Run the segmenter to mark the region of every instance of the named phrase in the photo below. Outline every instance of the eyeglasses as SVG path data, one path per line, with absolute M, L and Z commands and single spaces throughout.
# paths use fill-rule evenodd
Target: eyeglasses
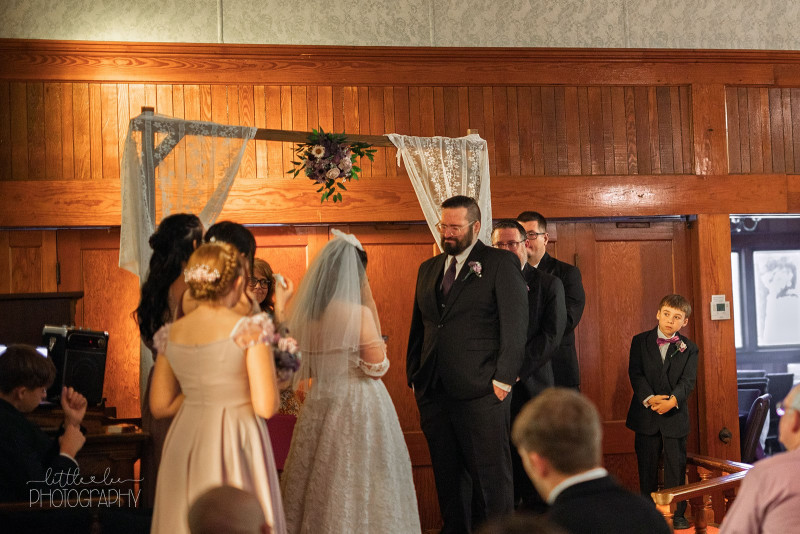
M 254 288 L 259 287 L 263 289 L 268 289 L 272 285 L 272 281 L 268 279 L 264 279 L 250 278 L 249 281 L 249 287 Z
M 511 241 L 507 242 L 501 242 L 493 243 L 493 246 L 497 248 L 512 250 L 517 248 L 521 243 L 524 243 L 524 241 Z
M 785 406 L 784 402 L 782 401 L 781 401 L 777 403 L 776 408 L 776 414 L 780 417 L 782 417 L 787 411 L 792 410 L 796 410 L 797 412 L 797 409 L 791 406 Z
M 547 232 L 542 232 L 528 231 L 527 233 L 526 231 L 526 236 L 530 239 L 534 240 L 538 238 L 538 236 L 545 235 L 546 233 Z
M 463 233 L 466 229 L 466 228 L 478 221 L 472 221 L 462 225 L 446 225 L 438 222 L 435 226 L 437 230 L 440 234 L 450 233 L 452 235 L 459 235 Z

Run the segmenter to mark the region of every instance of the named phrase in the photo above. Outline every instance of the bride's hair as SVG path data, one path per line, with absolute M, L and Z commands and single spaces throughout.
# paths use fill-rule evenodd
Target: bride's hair
M 238 250 L 233 245 L 223 242 L 201 244 L 190 257 L 184 272 L 185 280 L 191 292 L 193 298 L 200 301 L 212 301 L 220 299 L 226 295 L 233 289 L 235 281 L 242 274 L 242 264 Z

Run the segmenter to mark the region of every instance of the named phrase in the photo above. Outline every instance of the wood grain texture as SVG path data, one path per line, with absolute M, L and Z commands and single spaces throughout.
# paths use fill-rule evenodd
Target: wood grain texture
M 736 367 L 733 325 L 733 320 L 721 321 L 700 320 L 695 322 L 695 340 L 701 348 L 698 363 L 698 379 L 696 387 L 699 412 L 700 453 L 707 456 L 738 461 L 740 452 L 739 447 L 738 408 L 736 392 L 727 385 L 735 383 Z M 731 270 L 729 266 L 731 249 L 730 226 L 728 215 L 699 215 L 691 233 L 695 308 L 704 315 L 712 295 L 732 294 Z M 725 444 L 716 436 L 724 426 L 732 432 L 733 438 L 729 444 Z
M 369 47 L 202 44 L 179 44 L 14 40 L 0 40 L 0 80 L 41 78 L 45 81 L 78 81 L 127 82 L 140 80 L 145 69 L 149 83 L 190 83 L 225 84 L 234 79 L 239 82 L 280 85 L 287 84 L 328 85 L 333 78 L 351 84 L 411 85 L 421 78 L 434 85 L 473 85 L 478 80 L 494 79 L 495 85 L 534 84 L 596 85 L 655 84 L 678 84 L 706 81 L 735 84 L 772 85 L 779 79 L 787 86 L 799 79 L 800 53 L 788 51 L 589 49 Z
M 789 208 L 789 184 L 793 177 L 773 174 L 742 176 L 655 176 L 497 177 L 492 179 L 493 215 L 497 218 L 515 216 L 532 204 L 547 206 L 547 216 L 553 218 L 697 214 L 723 211 L 727 213 L 786 213 Z M 220 217 L 247 224 L 276 223 L 292 224 L 330 222 L 410 222 L 423 220 L 421 209 L 408 180 L 365 179 L 351 185 L 342 203 L 321 205 L 314 189 L 303 176 L 278 182 L 241 178 L 235 181 Z M 92 185 L 91 194 L 77 181 L 37 181 L 35 190 L 28 182 L 0 182 L 0 227 L 49 227 L 116 226 L 120 220 L 120 184 L 104 181 Z M 797 206 L 797 190 L 792 189 L 792 205 Z M 376 209 L 376 206 L 391 206 L 391 209 Z

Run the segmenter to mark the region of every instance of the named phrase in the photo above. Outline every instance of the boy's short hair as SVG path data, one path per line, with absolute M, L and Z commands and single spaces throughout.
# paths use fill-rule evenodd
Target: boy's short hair
M 547 221 L 545 217 L 538 212 L 534 211 L 524 211 L 517 216 L 516 220 L 522 223 L 529 222 L 537 222 L 538 230 L 541 232 L 547 232 Z
M 33 346 L 22 344 L 11 344 L 0 356 L 0 392 L 7 395 L 20 386 L 30 389 L 35 389 L 41 387 L 51 387 L 56 375 L 56 368 L 50 359 L 40 354 Z
M 665 306 L 682 311 L 685 315 L 685 318 L 689 318 L 692 312 L 692 308 L 688 300 L 682 296 L 677 294 L 671 294 L 664 297 L 659 304 L 658 310 L 661 310 Z

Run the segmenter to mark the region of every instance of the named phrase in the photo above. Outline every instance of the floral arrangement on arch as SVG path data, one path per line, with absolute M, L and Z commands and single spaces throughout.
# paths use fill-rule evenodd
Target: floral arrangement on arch
M 342 191 L 347 191 L 344 182 L 351 179 L 358 180 L 358 174 L 361 170 L 356 164 L 356 158 L 367 157 L 373 162 L 376 150 L 371 148 L 370 144 L 363 142 L 349 142 L 344 134 L 325 133 L 322 128 L 313 131 L 304 143 L 297 143 L 294 150 L 297 160 L 291 162 L 295 168 L 286 172 L 296 178 L 303 170 L 307 177 L 320 185 L 317 193 L 322 193 L 321 202 L 332 199 L 334 203 L 342 200 Z

